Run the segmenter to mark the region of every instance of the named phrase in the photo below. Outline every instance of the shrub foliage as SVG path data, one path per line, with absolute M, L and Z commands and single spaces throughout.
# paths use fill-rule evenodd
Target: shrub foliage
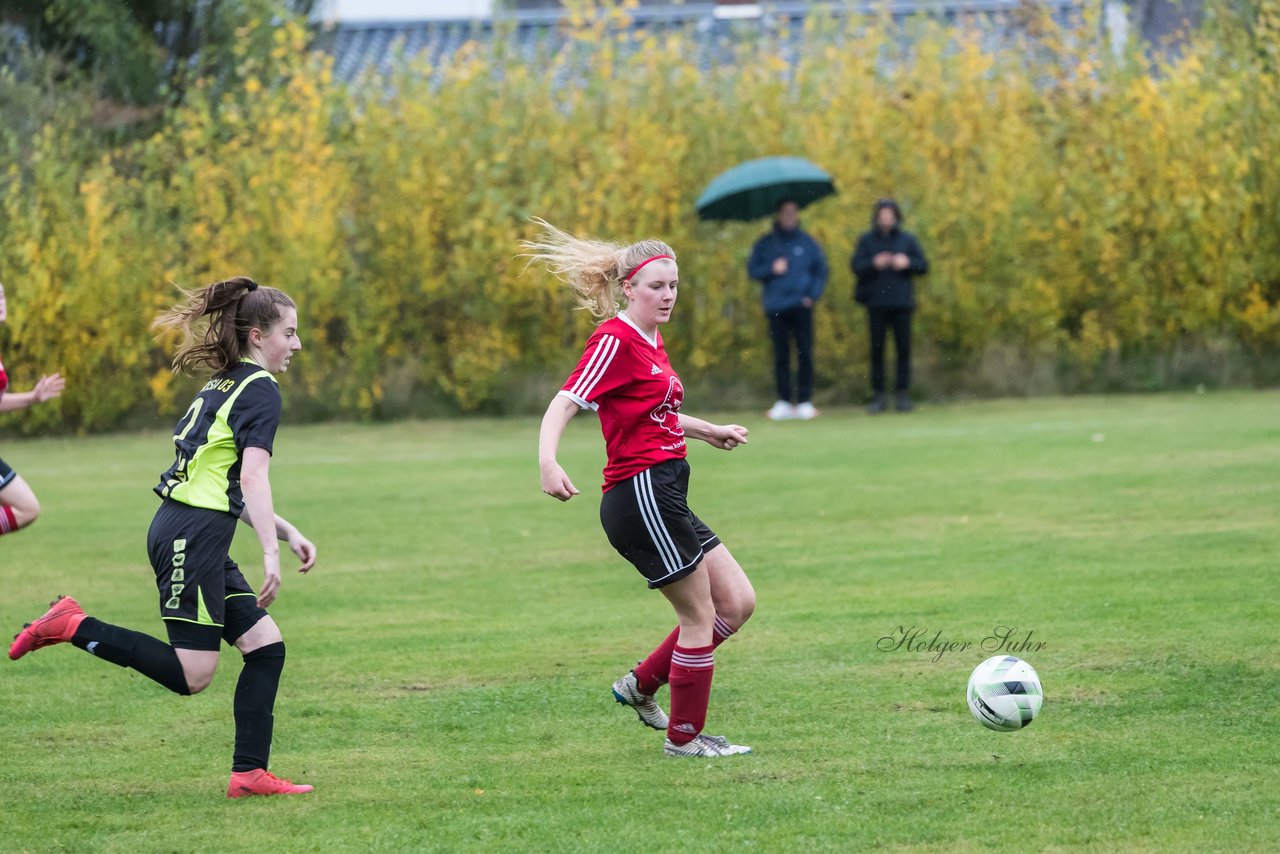
M 34 432 L 62 423 L 93 431 L 170 415 L 191 385 L 168 373 L 169 342 L 154 340 L 148 320 L 184 287 L 240 273 L 285 289 L 300 302 L 305 350 L 288 385 L 295 418 L 524 409 L 545 398 L 570 367 L 591 324 L 560 286 L 514 257 L 536 214 L 566 229 L 622 240 L 660 235 L 680 252 L 682 297 L 667 337 L 676 365 L 702 395 L 768 394 L 768 360 L 757 285 L 744 277 L 746 251 L 765 224 L 699 223 L 692 203 L 713 175 L 745 158 L 783 153 L 809 157 L 833 173 L 840 194 L 805 211 L 804 224 L 829 251 L 834 275 L 818 316 L 819 392 L 829 400 L 851 400 L 865 387 L 865 333 L 847 258 L 877 196 L 896 196 L 932 260 L 933 272 L 919 283 L 923 382 L 933 393 L 1019 393 L 1202 381 L 1255 382 L 1280 347 L 1279 96 L 1271 32 L 1280 2 L 1260 0 L 1253 29 L 1234 37 L 1192 35 L 1166 60 L 1112 54 L 1093 18 L 1065 26 L 1032 11 L 998 36 L 989 22 L 810 17 L 802 32 L 742 38 L 730 60 L 709 65 L 694 31 L 657 34 L 617 26 L 618 9 L 576 16 L 567 42 L 520 56 L 503 37 L 466 46 L 439 69 L 406 59 L 390 74 L 343 85 L 297 23 L 274 24 L 270 38 L 243 39 L 233 79 L 196 83 L 149 137 L 105 147 L 73 120 L 50 119 L 27 150 L 5 149 L 0 167 L 0 263 L 12 315 L 0 343 L 18 388 L 42 371 L 62 370 L 71 384 L 63 400 L 24 415 L 20 426 Z

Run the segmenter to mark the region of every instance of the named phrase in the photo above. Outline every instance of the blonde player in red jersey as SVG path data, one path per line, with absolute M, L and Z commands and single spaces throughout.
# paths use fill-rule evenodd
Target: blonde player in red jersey
M 668 360 L 659 327 L 669 320 L 677 299 L 678 269 L 674 251 L 662 241 L 648 240 L 626 246 L 575 237 L 536 219 L 544 232 L 540 240 L 523 244 L 529 259 L 540 262 L 577 291 L 581 305 L 603 320 L 590 337 L 576 369 L 549 405 L 540 429 L 539 454 L 543 492 L 565 502 L 580 493 L 557 461 L 558 444 L 569 421 L 584 408 L 598 413 L 607 451 L 600 516 L 610 543 L 672 604 L 679 625 L 646 659 L 612 685 L 615 700 L 634 709 L 645 725 L 667 732 L 663 751 L 670 756 L 716 757 L 749 753 L 751 748 L 703 734 L 714 667 L 714 649 L 741 627 L 754 611 L 755 593 L 745 573 L 714 532 L 688 508 L 687 438 L 695 438 L 727 451 L 747 442 L 747 429 L 737 424 L 717 425 L 681 413 L 684 388 Z M 663 683 L 671 688 L 671 714 L 669 719 L 653 697 Z

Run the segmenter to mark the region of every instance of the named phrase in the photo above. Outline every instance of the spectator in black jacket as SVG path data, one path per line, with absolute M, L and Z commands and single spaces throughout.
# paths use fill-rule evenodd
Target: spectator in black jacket
M 915 304 L 913 277 L 928 272 L 927 260 L 915 236 L 901 228 L 903 218 L 898 204 L 893 199 L 882 199 L 876 203 L 872 217 L 872 228 L 861 236 L 851 261 L 851 266 L 857 280 L 855 299 L 866 307 L 869 318 L 871 371 L 873 397 L 867 409 L 873 414 L 885 411 L 885 347 L 887 330 L 892 327 L 896 348 L 896 408 L 905 413 L 913 408 L 910 396 L 910 352 L 911 322 Z
M 779 203 L 773 229 L 758 239 L 753 248 L 748 264 L 748 275 L 762 283 L 762 302 L 773 346 L 777 399 L 767 416 L 773 420 L 797 419 L 810 420 L 818 414 L 812 403 L 813 377 L 812 345 L 814 304 L 823 294 L 829 272 L 825 255 L 819 244 L 799 227 L 798 204 L 793 200 L 786 199 Z M 793 339 L 797 355 L 796 400 L 793 406 L 791 372 L 791 343 Z

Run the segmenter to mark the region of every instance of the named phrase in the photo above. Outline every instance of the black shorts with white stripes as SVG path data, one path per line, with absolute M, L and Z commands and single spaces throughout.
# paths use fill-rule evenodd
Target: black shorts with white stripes
M 601 521 L 611 545 L 644 575 L 650 588 L 658 588 L 683 578 L 695 569 L 705 553 L 721 543 L 718 536 L 689 509 L 687 500 L 690 466 L 685 459 L 662 462 L 616 485 L 603 495 L 600 510 Z

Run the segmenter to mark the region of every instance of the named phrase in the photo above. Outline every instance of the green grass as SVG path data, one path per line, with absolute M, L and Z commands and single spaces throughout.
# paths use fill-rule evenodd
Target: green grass
M 720 651 L 708 730 L 754 746 L 755 755 L 712 762 L 664 759 L 660 738 L 611 701 L 608 684 L 670 629 L 671 611 L 608 546 L 597 520 L 601 442 L 593 418 L 571 424 L 561 458 L 584 495 L 564 506 L 539 493 L 533 419 L 285 428 L 273 470 L 277 507 L 318 542 L 321 562 L 308 578 L 289 574 L 273 611 L 289 643 L 272 768 L 317 788 L 313 796 L 228 802 L 221 797 L 230 754 L 234 653 L 204 695 L 178 699 L 141 677 L 62 646 L 1 666 L 0 849 L 40 851 L 610 850 L 615 851 L 980 850 L 1266 850 L 1278 847 L 1280 644 L 1276 637 L 1280 424 L 1273 394 L 1225 394 L 1014 401 L 925 408 L 908 417 L 836 410 L 809 424 L 771 424 L 754 414 L 729 416 L 752 427 L 752 444 L 731 454 L 695 446 L 691 502 L 747 568 L 760 596 L 756 618 Z M 46 514 L 33 529 L 0 540 L 0 624 L 14 631 L 58 592 L 74 593 L 97 617 L 161 634 L 144 548 L 155 477 L 169 463 L 164 435 L 5 443 L 0 449 L 41 494 Z M 997 735 L 971 720 L 962 697 L 969 670 L 989 654 L 977 647 L 999 625 L 1046 645 L 1024 655 L 1040 672 L 1047 698 L 1041 717 L 1025 732 Z M 900 626 L 974 646 L 941 656 L 876 647 Z M 235 548 L 252 582 L 260 578 L 251 535 L 243 528 Z

